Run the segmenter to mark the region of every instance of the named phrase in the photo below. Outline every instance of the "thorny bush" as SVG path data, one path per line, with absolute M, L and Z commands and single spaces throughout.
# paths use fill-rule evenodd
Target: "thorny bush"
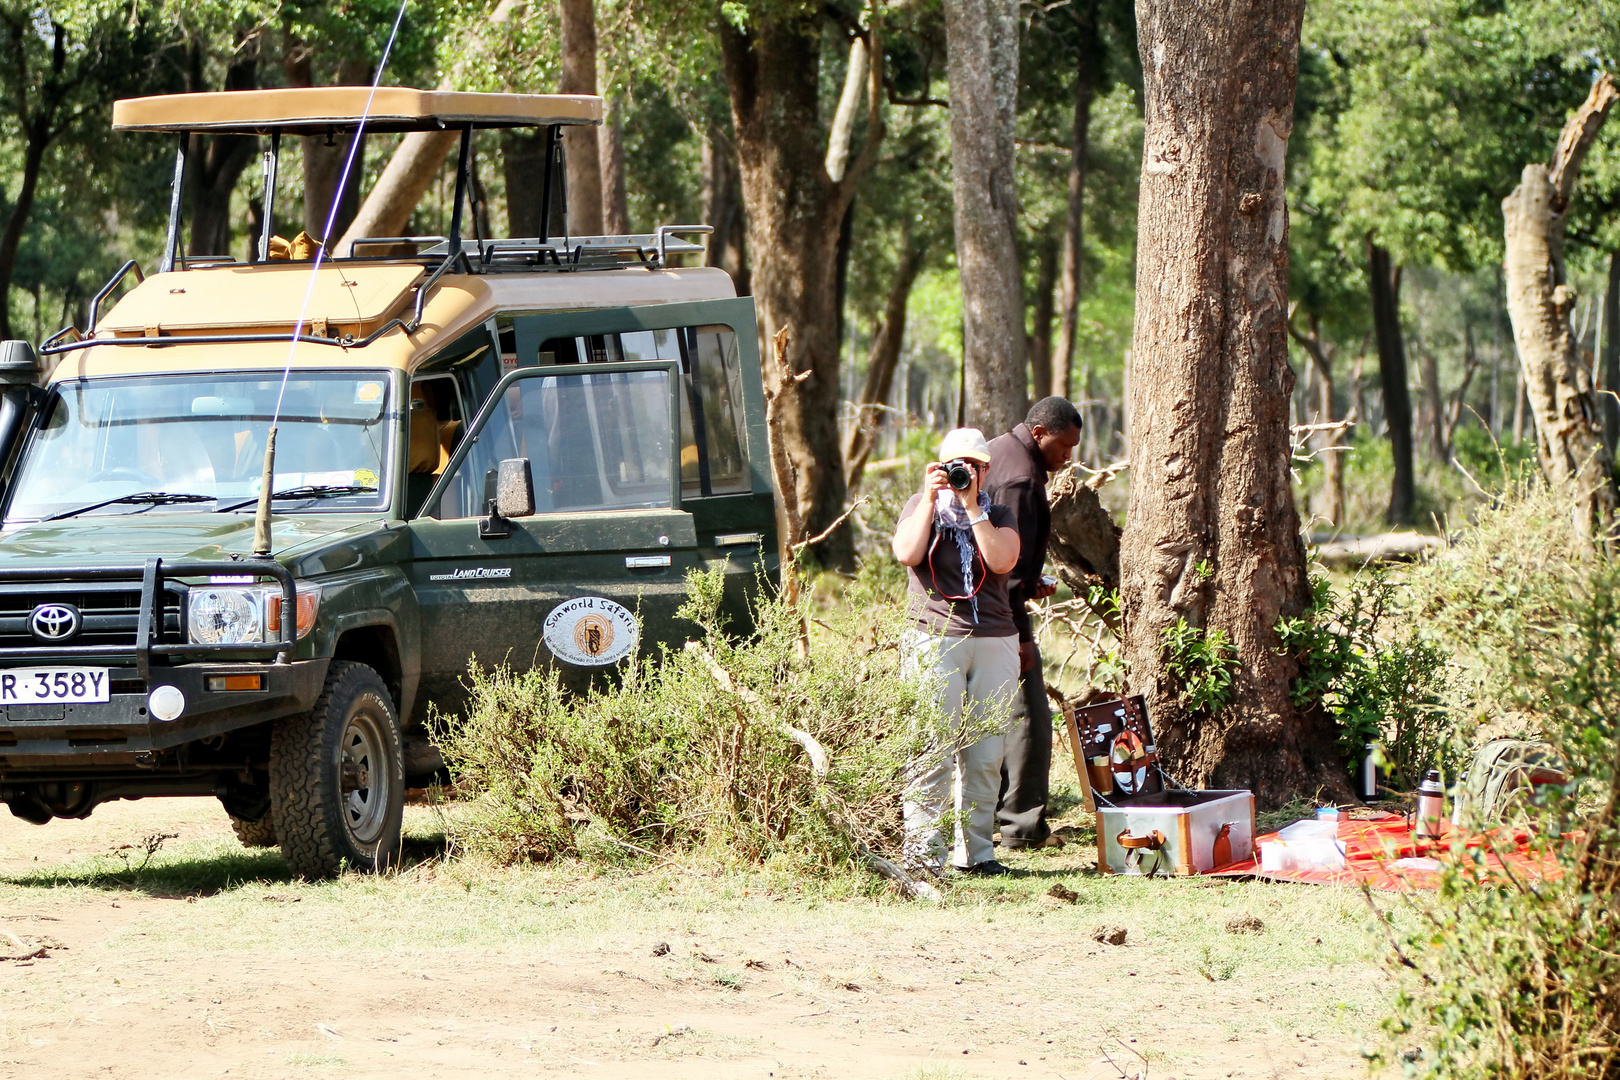
M 800 612 L 764 591 L 755 602 L 755 630 L 733 637 L 720 614 L 722 576 L 693 572 L 680 617 L 692 623 L 691 643 L 624 667 L 617 683 L 575 696 L 551 672 L 469 669 L 470 702 L 462 716 L 440 719 L 444 753 L 461 792 L 474 796 L 471 807 L 452 821 L 453 838 L 466 848 L 509 862 L 638 850 L 654 854 L 702 850 L 725 861 L 769 864 L 793 871 L 828 872 L 850 864 L 861 850 L 897 859 L 902 840 L 899 805 L 908 766 L 928 744 L 948 744 L 931 686 L 901 677 L 897 642 L 903 614 L 876 589 L 851 588 L 842 604 L 817 619 L 807 656 L 800 653 Z M 809 736 L 826 752 L 828 769 L 823 777 L 790 729 Z

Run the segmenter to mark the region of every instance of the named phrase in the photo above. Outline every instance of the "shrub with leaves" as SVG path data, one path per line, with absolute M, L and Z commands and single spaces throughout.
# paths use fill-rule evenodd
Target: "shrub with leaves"
M 1514 873 L 1506 881 L 1488 879 L 1480 849 L 1455 849 L 1444 867 L 1437 896 L 1407 895 L 1416 926 L 1394 942 L 1399 966 L 1408 975 L 1386 1028 L 1393 1039 L 1385 1060 L 1398 1059 L 1407 1076 L 1442 1078 L 1522 1078 L 1526 1080 L 1613 1080 L 1620 1075 L 1620 762 L 1617 758 L 1616 718 L 1620 716 L 1620 566 L 1600 552 L 1589 551 L 1559 575 L 1577 585 L 1555 606 L 1538 591 L 1534 607 L 1493 625 L 1515 625 L 1517 618 L 1552 619 L 1491 670 L 1492 683 L 1528 715 L 1541 718 L 1545 736 L 1573 767 L 1571 784 L 1532 804 L 1532 850 L 1558 869 L 1536 881 Z M 1535 515 L 1540 496 L 1505 513 Z M 1395 1052 L 1415 1034 L 1428 1046 Z M 1504 554 L 1500 566 L 1517 564 L 1525 553 Z M 1488 656 L 1508 642 L 1481 642 Z M 1454 574 L 1450 601 L 1464 598 Z M 1486 523 L 1487 536 L 1502 522 Z
M 1333 589 L 1326 577 L 1312 578 L 1313 604 L 1304 614 L 1278 623 L 1279 648 L 1297 659 L 1299 673 L 1290 691 L 1293 703 L 1303 708 L 1318 703 L 1332 715 L 1340 728 L 1339 749 L 1354 770 L 1368 742 L 1380 743 L 1389 785 L 1400 791 L 1414 788 L 1426 768 L 1454 765 L 1457 755 L 1451 725 L 1441 697 L 1446 675 L 1444 653 L 1392 617 L 1401 589 L 1382 572 L 1374 570 L 1356 578 L 1344 592 Z
M 461 791 L 474 796 L 470 808 L 451 822 L 456 839 L 470 849 L 509 861 L 637 849 L 646 852 L 706 849 L 723 860 L 770 863 L 797 870 L 826 871 L 850 863 L 860 850 L 897 858 L 902 840 L 899 805 L 908 766 L 926 746 L 979 737 L 980 732 L 945 733 L 932 686 L 902 677 L 896 645 L 903 618 L 899 607 L 853 589 L 844 604 L 824 609 L 805 653 L 799 611 L 778 597 L 757 600 L 756 629 L 746 638 L 731 637 L 720 613 L 722 578 L 718 573 L 692 573 L 681 617 L 694 624 L 688 644 L 624 669 L 619 683 L 577 697 L 563 689 L 551 671 L 470 670 L 471 702 L 462 716 L 441 719 L 443 751 Z
M 1167 672 L 1179 685 L 1179 701 L 1190 710 L 1213 714 L 1228 702 L 1240 663 L 1223 630 L 1200 628 L 1179 617 L 1174 624 L 1164 628 L 1161 637 Z

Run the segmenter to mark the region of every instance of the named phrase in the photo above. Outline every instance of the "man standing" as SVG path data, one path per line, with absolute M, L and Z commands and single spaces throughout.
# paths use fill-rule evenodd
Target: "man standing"
M 1052 745 L 1051 709 L 1045 692 L 1044 671 L 1027 609 L 1028 602 L 1051 596 L 1056 587 L 1042 582 L 1051 517 L 1046 488 L 1049 473 L 1067 466 L 1080 439 L 1082 421 L 1074 404 L 1055 395 L 1034 403 L 1023 424 L 990 442 L 991 463 L 984 487 L 992 502 L 1010 508 L 1021 542 L 1019 559 L 1009 577 L 1009 599 L 1018 636 L 1020 659 L 1020 692 L 1014 696 L 1012 720 L 1005 736 L 998 821 L 1004 849 L 1062 845 L 1046 821 Z

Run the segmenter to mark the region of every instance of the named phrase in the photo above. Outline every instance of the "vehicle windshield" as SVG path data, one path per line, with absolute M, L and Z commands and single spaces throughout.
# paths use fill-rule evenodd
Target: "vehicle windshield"
M 77 380 L 55 385 L 19 466 L 5 520 L 6 526 L 80 512 L 95 516 L 169 511 L 208 513 L 253 499 L 260 491 L 266 435 L 281 396 L 273 490 L 341 488 L 363 489 L 312 499 L 306 508 L 289 499 L 276 507 L 323 512 L 379 510 L 389 505 L 389 380 L 381 373 L 295 372 L 283 391 L 280 372 Z M 182 501 L 151 498 L 155 494 L 207 497 Z

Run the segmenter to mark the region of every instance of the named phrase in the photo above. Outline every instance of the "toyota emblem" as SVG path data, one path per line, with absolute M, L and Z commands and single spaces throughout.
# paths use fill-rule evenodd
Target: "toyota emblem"
M 74 606 L 67 604 L 41 604 L 34 608 L 29 620 L 29 628 L 33 636 L 40 641 L 55 643 L 65 641 L 77 635 L 81 626 L 81 615 Z

